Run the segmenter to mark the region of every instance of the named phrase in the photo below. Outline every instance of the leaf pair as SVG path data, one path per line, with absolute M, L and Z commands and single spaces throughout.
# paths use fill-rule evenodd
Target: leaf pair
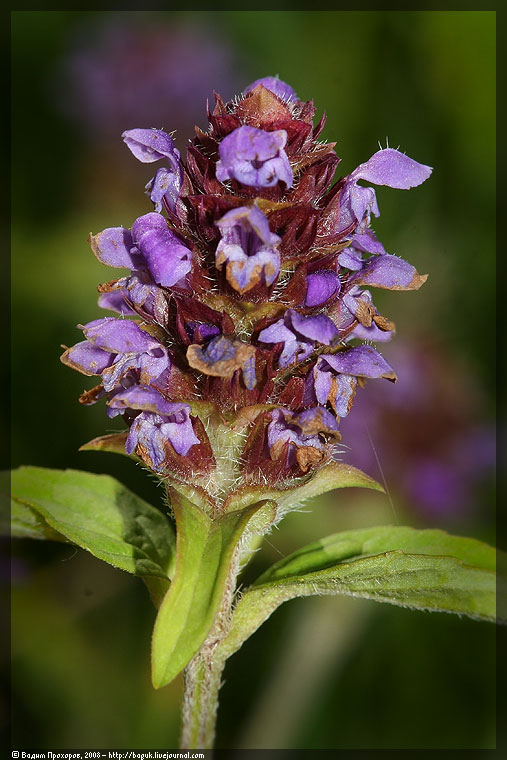
M 418 609 L 453 612 L 487 620 L 495 620 L 495 549 L 473 539 L 450 536 L 443 531 L 384 526 L 332 535 L 303 548 L 272 566 L 240 597 L 231 619 L 225 614 L 233 601 L 239 548 L 254 533 L 263 534 L 296 495 L 298 500 L 341 486 L 377 486 L 364 475 L 332 465 L 314 479 L 293 489 L 243 489 L 223 513 L 214 517 L 171 488 L 171 500 L 177 527 L 177 540 L 168 518 L 109 476 L 70 470 L 61 471 L 27 466 L 12 472 L 12 536 L 67 540 L 87 550 L 100 559 L 143 578 L 160 610 L 155 624 L 152 649 L 153 683 L 158 688 L 170 682 L 192 659 L 210 636 L 217 645 L 216 655 L 224 659 L 236 651 L 281 603 L 294 597 L 320 594 L 346 594 Z M 499 619 L 505 619 L 505 555 L 498 553 L 502 564 L 498 579 Z

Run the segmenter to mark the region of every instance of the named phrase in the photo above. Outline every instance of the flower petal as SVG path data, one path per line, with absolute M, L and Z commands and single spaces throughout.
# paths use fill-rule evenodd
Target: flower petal
M 135 271 L 142 263 L 142 258 L 134 244 L 130 231 L 122 227 L 117 227 L 106 229 L 96 235 L 90 235 L 90 244 L 95 255 L 101 263 L 117 268 L 124 267 Z
M 378 185 L 383 185 L 399 189 L 409 189 L 423 183 L 430 175 L 433 168 L 419 163 L 397 150 L 391 148 L 387 148 L 376 152 L 368 161 L 360 165 L 351 175 L 357 180 L 363 180 Z
M 165 218 L 154 211 L 138 218 L 132 226 L 132 235 L 135 242 L 145 259 L 149 270 L 155 282 L 163 286 L 167 287 L 177 284 L 191 269 L 191 263 L 192 253 L 168 227 Z
M 142 353 L 158 347 L 162 344 L 143 330 L 134 322 L 113 317 L 107 317 L 89 322 L 82 328 L 87 339 L 96 346 L 112 353 Z
M 100 374 L 115 360 L 115 354 L 106 351 L 99 347 L 92 345 L 89 341 L 84 341 L 78 343 L 65 351 L 61 358 L 62 363 L 86 375 L 95 375 Z
M 363 268 L 353 279 L 356 284 L 363 284 L 386 289 L 397 290 L 412 290 L 419 289 L 426 280 L 428 275 L 419 275 L 414 267 L 404 260 L 396 256 L 389 254 L 372 256 L 365 264 Z
M 397 379 L 395 374 L 392 368 L 382 356 L 371 346 L 363 345 L 345 350 L 333 355 L 327 354 L 321 356 L 321 360 L 325 362 L 333 369 L 337 372 L 357 377 L 374 378 L 385 378 L 394 381 Z
M 152 129 L 141 129 L 137 128 L 123 132 L 122 137 L 127 146 L 138 160 L 144 163 L 151 163 L 166 157 L 176 169 L 179 162 L 180 155 L 178 150 L 174 147 L 174 143 L 171 137 L 167 133 L 162 130 Z

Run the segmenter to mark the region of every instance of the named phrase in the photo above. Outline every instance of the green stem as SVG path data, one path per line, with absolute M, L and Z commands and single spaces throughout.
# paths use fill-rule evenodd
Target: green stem
M 221 678 L 225 660 L 214 658 L 214 651 L 215 647 L 205 644 L 200 651 L 185 670 L 185 690 L 182 719 L 181 749 L 209 749 L 213 746 L 218 705 L 218 695 L 221 684 Z

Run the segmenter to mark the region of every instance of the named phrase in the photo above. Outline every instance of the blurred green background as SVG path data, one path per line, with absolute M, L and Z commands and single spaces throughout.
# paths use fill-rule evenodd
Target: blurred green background
M 375 443 L 392 499 L 375 493 L 344 491 L 321 498 L 303 512 L 291 515 L 258 553 L 245 583 L 282 555 L 324 535 L 348 528 L 396 522 L 420 526 L 433 525 L 494 542 L 492 463 L 483 451 L 491 444 L 494 407 L 495 12 L 379 11 L 97 12 L 25 11 L 12 13 L 13 147 L 12 305 L 13 309 L 13 463 L 107 472 L 156 505 L 161 497 L 152 480 L 125 458 L 76 451 L 81 444 L 118 426 L 105 418 L 103 406 L 81 408 L 76 397 L 90 382 L 59 364 L 60 347 L 81 339 L 75 325 L 100 317 L 95 285 L 112 278 L 90 253 L 86 237 L 108 226 L 129 226 L 136 217 L 151 210 L 142 188 L 154 172 L 135 161 L 120 141 L 121 130 L 137 127 L 177 128 L 176 142 L 182 150 L 195 122 L 205 128 L 205 100 L 215 88 L 228 99 L 258 77 L 277 74 L 329 116 L 323 139 L 336 140 L 342 176 L 387 143 L 435 169 L 429 182 L 410 192 L 378 189 L 381 216 L 374 226 L 387 251 L 401 255 L 431 277 L 420 293 L 376 293 L 375 302 L 397 325 L 396 340 L 411 356 L 428 355 L 439 367 L 424 403 L 408 418 L 395 411 L 384 414 Z M 415 613 L 355 599 L 296 600 L 282 607 L 227 665 L 218 724 L 218 747 L 351 748 L 494 748 L 494 627 L 450 616 Z M 177 745 L 181 679 L 156 693 L 149 682 L 149 638 L 155 612 L 141 583 L 68 546 L 18 541 L 13 544 L 12 639 L 13 747 L 163 748 Z M 456 498 L 452 510 L 422 510 L 401 485 L 422 452 L 405 437 L 403 467 L 388 458 L 400 445 L 400 429 L 422 434 L 423 449 L 461 457 L 450 477 L 464 485 L 467 499 Z M 351 455 L 372 444 L 344 439 Z M 369 473 L 381 479 L 376 463 Z

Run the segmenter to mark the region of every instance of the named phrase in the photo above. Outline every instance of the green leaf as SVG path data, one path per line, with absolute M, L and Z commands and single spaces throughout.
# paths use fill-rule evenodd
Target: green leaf
M 22 467 L 12 472 L 11 507 L 14 519 L 14 535 L 36 535 L 42 538 L 47 530 L 52 530 L 101 559 L 119 568 L 140 576 L 170 577 L 175 557 L 175 540 L 173 530 L 168 520 L 162 513 L 134 494 L 112 477 L 73 470 L 62 471 L 35 467 Z
M 172 584 L 160 608 L 155 624 L 152 643 L 152 680 L 156 689 L 169 683 L 186 666 L 202 645 L 214 622 L 225 594 L 234 590 L 230 586 L 231 571 L 236 549 L 251 517 L 265 507 L 268 519 L 273 519 L 272 505 L 268 502 L 258 503 L 243 511 L 230 513 L 213 519 L 181 494 L 171 489 L 171 498 L 177 525 L 176 567 Z
M 280 510 L 284 512 L 305 500 L 338 488 L 355 487 L 363 487 L 383 492 L 383 487 L 369 476 L 353 466 L 339 462 L 334 462 L 327 465 L 297 485 L 286 488 L 280 488 L 264 487 L 257 485 L 253 487 L 243 487 L 232 493 L 226 501 L 224 509 L 226 511 L 242 509 L 260 498 L 276 501 Z
M 272 566 L 241 597 L 236 607 L 230 632 L 223 645 L 226 656 L 232 654 L 267 618 L 282 602 L 296 597 L 323 594 L 342 594 L 367 598 L 415 609 L 452 612 L 486 620 L 496 620 L 495 549 L 475 539 L 456 537 L 439 530 L 417 530 L 405 527 L 383 526 L 364 530 L 350 531 L 330 536 L 307 546 Z
M 10 533 L 11 537 L 41 539 L 59 541 L 66 541 L 64 536 L 51 528 L 49 526 L 42 516 L 26 504 L 25 504 L 13 498 L 11 500 L 11 514 Z M 2 534 L 8 534 L 9 530 L 8 522 L 2 519 Z

